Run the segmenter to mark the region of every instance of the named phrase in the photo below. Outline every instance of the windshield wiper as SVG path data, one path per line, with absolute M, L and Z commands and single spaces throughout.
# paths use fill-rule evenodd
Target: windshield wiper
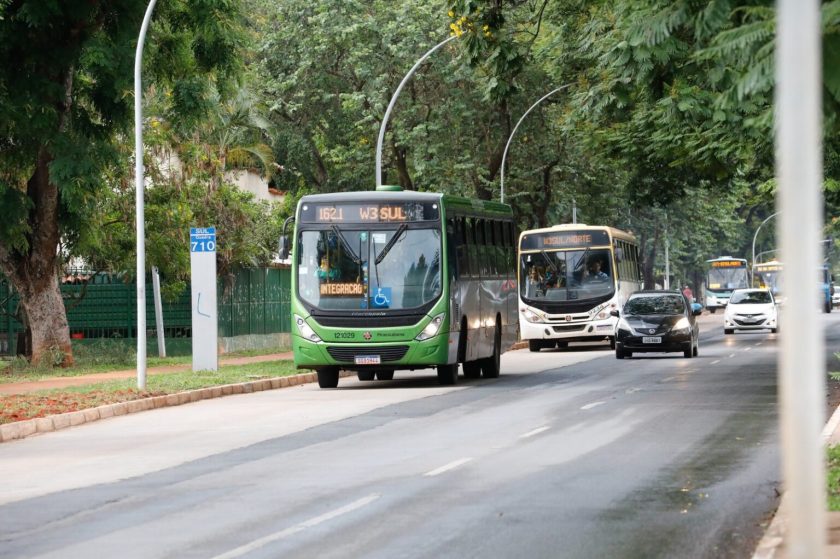
M 540 253 L 555 273 L 558 273 L 559 271 L 557 267 L 554 262 L 550 258 L 545 250 L 541 250 Z
M 388 243 L 384 246 L 382 250 L 375 258 L 375 265 L 380 264 L 388 253 L 393 247 L 407 228 L 407 224 L 403 223 L 399 227 L 394 235 Z
M 350 245 L 337 225 L 331 224 L 331 229 L 334 233 L 341 243 L 343 247 L 349 254 L 354 263 L 361 264 L 361 259 L 356 253 Z

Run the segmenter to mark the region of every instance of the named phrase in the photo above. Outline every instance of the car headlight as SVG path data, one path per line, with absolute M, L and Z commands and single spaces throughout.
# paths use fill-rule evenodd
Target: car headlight
M 428 339 L 436 335 L 440 329 L 444 319 L 445 313 L 441 313 L 433 318 L 426 326 L 416 337 L 415 339 L 419 341 L 423 341 Z
M 690 323 L 687 317 L 683 317 L 673 326 L 672 330 L 675 331 L 686 330 L 690 328 Z
M 537 323 L 541 323 L 545 321 L 543 316 L 529 309 L 522 309 L 522 313 L 524 317 L 528 322 Z
M 316 342 L 320 342 L 321 340 L 317 333 L 307 324 L 303 318 L 295 314 L 294 319 L 301 336 L 309 341 Z

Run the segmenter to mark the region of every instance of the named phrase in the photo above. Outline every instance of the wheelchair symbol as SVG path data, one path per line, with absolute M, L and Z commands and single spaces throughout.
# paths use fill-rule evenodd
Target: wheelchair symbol
M 372 298 L 372 306 L 375 308 L 386 308 L 390 307 L 391 288 L 384 288 L 380 287 Z

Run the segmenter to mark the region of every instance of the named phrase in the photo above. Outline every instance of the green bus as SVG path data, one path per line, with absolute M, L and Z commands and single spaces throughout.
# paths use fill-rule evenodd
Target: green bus
M 510 205 L 433 193 L 405 192 L 398 187 L 386 186 L 373 191 L 311 195 L 303 197 L 297 205 L 292 253 L 292 344 L 296 368 L 315 369 L 320 388 L 336 388 L 341 370 L 356 371 L 360 380 L 391 380 L 396 370 L 436 369 L 439 384 L 456 384 L 461 364 L 465 378 L 498 377 L 501 354 L 517 340 L 518 332 L 515 260 L 516 233 Z M 281 257 L 288 256 L 289 238 L 281 238 Z

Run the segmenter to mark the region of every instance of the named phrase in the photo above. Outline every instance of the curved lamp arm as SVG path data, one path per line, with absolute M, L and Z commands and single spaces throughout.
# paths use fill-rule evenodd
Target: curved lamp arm
M 376 187 L 382 186 L 382 147 L 387 126 L 390 115 L 400 93 L 404 86 L 422 63 L 433 53 L 447 43 L 458 37 L 452 35 L 429 50 L 419 59 L 416 62 L 405 76 L 395 91 L 387 108 L 380 127 L 376 149 Z
M 517 123 L 510 135 L 506 144 L 503 154 L 501 166 L 500 185 L 500 201 L 504 204 L 504 173 L 506 156 L 512 140 L 518 128 L 529 113 L 544 100 L 555 93 L 572 85 L 571 83 L 559 87 L 551 91 L 542 97 L 531 106 L 522 116 Z

